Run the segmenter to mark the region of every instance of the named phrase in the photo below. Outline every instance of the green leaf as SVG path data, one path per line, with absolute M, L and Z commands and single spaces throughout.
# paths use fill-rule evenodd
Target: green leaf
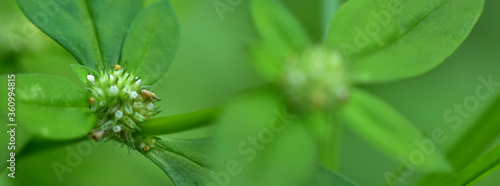
M 446 154 L 450 163 L 456 170 L 460 170 L 468 165 L 480 155 L 486 151 L 496 140 L 500 131 L 500 114 L 500 96 L 499 94 L 486 110 L 455 143 Z M 448 175 L 433 174 L 428 176 L 421 180 L 422 185 L 436 184 L 447 178 Z M 460 153 L 460 157 L 456 155 Z
M 142 131 L 138 131 L 138 135 L 151 136 L 161 135 L 184 131 L 199 127 L 205 126 L 211 124 L 215 118 L 218 112 L 219 108 L 213 108 L 189 113 L 182 114 L 163 117 L 153 118 L 148 119 L 142 123 L 138 124 Z
M 141 1 L 133 0 L 128 0 L 118 3 L 112 0 L 90 0 L 58 1 L 52 0 L 39 2 L 34 0 L 18 0 L 19 5 L 25 14 L 33 23 L 65 48 L 83 65 L 94 68 L 98 65 L 113 64 L 117 64 L 121 49 L 122 44 L 132 19 L 141 7 Z
M 163 76 L 169 67 L 174 57 L 179 41 L 179 27 L 175 16 L 171 6 L 167 0 L 162 0 L 152 4 L 140 11 L 134 21 L 126 37 L 121 56 L 121 62 L 127 61 L 129 69 L 135 69 L 136 75 L 141 77 L 142 81 L 148 84 L 153 84 Z
M 30 133 L 41 138 L 56 140 L 61 140 L 74 139 L 86 135 L 92 128 L 96 122 L 95 115 L 90 111 L 89 107 L 88 98 L 82 89 L 68 80 L 54 76 L 34 74 L 18 74 L 15 79 L 15 106 L 16 122 L 20 125 L 24 126 Z M 0 95 L 7 95 L 7 83 L 5 83 L 0 91 Z M 7 76 L 0 77 L 2 82 L 7 82 Z M 7 106 L 6 99 L 1 99 L 0 103 Z M 7 107 L 1 107 L 2 111 L 7 112 Z
M 276 79 L 281 71 L 283 64 L 287 57 L 298 51 L 307 47 L 310 42 L 308 35 L 300 24 L 282 4 L 275 0 L 252 0 L 252 10 L 253 20 L 256 28 L 261 40 L 261 43 L 255 45 L 253 50 L 257 50 L 255 52 L 251 52 L 254 56 L 257 68 L 268 78 L 272 80 Z
M 429 71 L 441 63 L 455 51 L 468 35 L 480 16 L 485 0 L 452 0 L 402 1 L 382 0 L 378 1 L 366 0 L 350 0 L 341 7 L 332 20 L 331 29 L 326 44 L 330 48 L 341 51 L 350 60 L 351 78 L 358 83 L 368 83 L 383 82 L 413 77 Z
M 315 141 L 311 131 L 306 127 L 306 123 L 301 119 L 293 116 L 286 110 L 284 102 L 274 90 L 266 89 L 250 93 L 230 103 L 221 114 L 220 118 L 216 124 L 214 153 L 216 170 L 222 179 L 214 183 L 221 185 L 285 185 L 299 185 L 308 181 L 310 173 L 316 169 L 317 162 Z
M 110 67 L 121 62 L 119 60 L 125 38 L 133 21 L 137 14 L 142 8 L 142 0 L 123 0 L 119 1 L 113 0 L 88 0 L 87 2 L 89 10 L 91 13 L 91 17 L 93 21 L 104 64 Z
M 318 166 L 316 170 L 316 171 L 313 172 L 313 175 L 309 181 L 307 185 L 322 186 L 328 186 L 326 185 L 335 186 L 353 186 L 358 185 L 351 180 L 336 172 L 332 171 L 329 170 L 321 166 Z
M 96 80 L 99 76 L 98 73 L 94 70 L 86 66 L 74 64 L 71 64 L 72 69 L 73 71 L 80 80 L 85 84 L 86 84 L 89 82 L 87 78 L 88 75 L 93 75 L 95 78 Z
M 423 136 L 421 132 L 414 126 L 407 119 L 392 108 L 383 101 L 372 95 L 359 89 L 355 89 L 349 101 L 339 109 L 339 111 L 347 126 L 377 148 L 391 157 L 398 161 L 404 160 L 414 165 L 416 169 L 428 172 L 442 171 L 450 171 L 450 167 L 444 156 L 436 146 L 433 141 Z M 424 156 L 423 162 L 417 158 Z
M 279 0 L 279 2 L 283 3 L 288 10 L 297 18 L 297 20 L 304 28 L 306 30 L 312 41 L 317 42 L 323 39 L 324 33 L 322 29 L 322 25 L 323 7 L 325 3 L 325 0 L 311 0 L 307 1 L 307 6 L 304 6 L 304 0 Z M 329 0 L 327 1 L 333 1 Z
M 477 159 L 473 161 L 471 161 L 469 165 L 462 169 L 440 185 L 473 185 L 483 178 L 499 168 L 500 168 L 500 145 L 498 145 L 488 152 Z
M 207 154 L 210 148 L 210 140 L 204 139 L 183 140 L 163 138 L 157 138 L 150 150 L 142 153 L 148 158 L 160 167 L 171 179 L 175 185 L 205 185 L 212 181 L 212 177 L 216 174 L 212 170 L 208 168 L 208 158 Z
M 499 94 L 489 107 L 482 114 L 470 127 L 465 134 L 462 135 L 462 136 L 449 151 L 447 154 L 449 160 L 452 165 L 457 168 L 461 168 L 468 164 L 482 153 L 495 142 L 497 138 L 500 131 L 500 96 Z M 460 154 L 460 156 L 456 156 L 456 154 Z

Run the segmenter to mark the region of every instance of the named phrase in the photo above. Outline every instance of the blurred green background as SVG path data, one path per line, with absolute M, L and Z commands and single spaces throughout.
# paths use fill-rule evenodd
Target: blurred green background
M 245 51 L 245 46 L 256 39 L 249 13 L 249 1 L 245 1 L 226 14 L 221 22 L 211 1 L 193 1 L 171 0 L 178 17 L 181 29 L 180 47 L 173 63 L 165 78 L 158 82 L 152 89 L 163 99 L 159 104 L 163 111 L 159 116 L 164 116 L 188 112 L 210 107 L 220 103 L 243 91 L 259 86 L 265 83 L 254 70 Z M 480 103 L 480 109 L 471 113 L 471 117 L 464 120 L 463 126 L 456 130 L 451 129 L 450 124 L 444 121 L 443 114 L 455 104 L 462 104 L 465 98 L 474 94 L 476 86 L 480 84 L 478 77 L 492 74 L 494 80 L 500 81 L 500 26 L 498 22 L 500 2 L 491 0 L 486 3 L 484 13 L 467 40 L 449 59 L 436 69 L 420 77 L 388 84 L 374 85 L 363 87 L 385 100 L 419 127 L 425 135 L 438 127 L 445 130 L 450 139 L 438 147 L 447 150 L 461 134 L 468 129 L 468 125 L 478 116 L 496 95 Z M 29 155 L 16 162 L 16 179 L 11 179 L 3 172 L 0 178 L 0 185 L 170 185 L 170 181 L 160 169 L 144 157 L 135 152 L 108 142 L 96 144 L 89 155 L 82 157 L 82 162 L 69 173 L 63 174 L 63 181 L 59 182 L 51 165 L 54 162 L 66 162 L 67 148 L 77 149 L 77 143 L 50 149 L 37 154 Z M 83 87 L 70 68 L 70 64 L 78 63 L 70 54 L 31 24 L 24 16 L 17 6 L 15 0 L 3 0 L 0 9 L 0 74 L 13 73 L 40 73 L 58 75 L 69 79 Z M 384 173 L 395 169 L 397 164 L 353 134 L 346 130 L 343 137 L 341 173 L 363 185 L 384 185 Z M 315 7 L 302 7 L 297 5 L 298 0 L 283 0 L 296 13 L 303 15 L 318 15 Z M 173 136 L 190 138 L 210 135 L 210 129 L 205 128 L 173 135 Z M 481 181 L 478 185 L 494 185 L 500 181 L 500 171 L 496 171 Z M 315 27 L 314 16 L 308 16 L 301 19 L 311 32 L 322 32 Z M 0 149 L 2 161 L 7 158 L 6 147 Z M 22 131 L 18 131 L 18 143 L 23 143 Z M 417 179 L 421 176 L 415 173 L 406 183 L 412 183 L 411 179 Z M 1 143 L 7 142 L 7 138 L 2 134 Z M 12 46 L 11 39 L 16 39 L 16 44 Z M 1 131 L 7 130 L 2 123 Z

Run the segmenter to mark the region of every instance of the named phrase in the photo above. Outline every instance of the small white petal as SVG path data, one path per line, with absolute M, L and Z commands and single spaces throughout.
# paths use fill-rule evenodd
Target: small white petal
M 121 110 L 117 110 L 115 113 L 115 118 L 117 119 L 121 119 L 123 116 L 123 112 Z
M 153 109 L 154 107 L 153 103 L 151 102 L 147 104 L 146 103 L 146 108 L 149 110 Z
M 112 75 L 110 75 L 110 80 L 113 81 L 114 80 L 114 76 Z
M 116 132 L 120 132 L 121 130 L 121 126 L 119 125 L 117 125 L 113 127 L 113 131 Z
M 118 87 L 115 85 L 114 85 L 110 87 L 110 92 L 113 94 L 117 94 L 118 92 Z
M 87 75 L 88 82 L 89 81 L 93 83 L 95 82 L 95 77 L 92 75 Z
M 136 85 L 140 85 L 141 84 L 141 80 L 140 79 L 136 81 Z
M 141 142 L 140 145 L 141 148 L 143 148 L 147 145 L 145 143 Z
M 138 96 L 138 93 L 136 92 L 130 92 L 130 96 L 133 100 L 134 99 Z

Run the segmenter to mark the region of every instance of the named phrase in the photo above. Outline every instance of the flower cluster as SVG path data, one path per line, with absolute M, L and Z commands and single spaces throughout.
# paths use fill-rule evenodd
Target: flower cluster
M 298 105 L 300 109 L 304 109 L 323 108 L 335 105 L 336 103 L 344 101 L 350 96 L 350 89 L 349 80 L 347 75 L 345 62 L 341 54 L 318 48 L 312 48 L 299 55 L 288 58 L 285 64 L 282 82 L 285 92 L 290 98 L 292 103 Z
M 134 137 L 134 133 L 141 130 L 138 124 L 142 122 L 146 119 L 159 113 L 159 109 L 154 107 L 154 102 L 161 100 L 152 92 L 147 90 L 139 78 L 134 76 L 133 73 L 129 73 L 119 65 L 115 65 L 113 69 L 103 70 L 98 74 L 91 74 L 87 76 L 87 91 L 91 105 L 90 109 L 95 113 L 98 119 L 97 125 L 88 135 L 98 142 L 104 138 L 116 140 L 133 148 L 148 151 L 152 143 L 150 139 Z

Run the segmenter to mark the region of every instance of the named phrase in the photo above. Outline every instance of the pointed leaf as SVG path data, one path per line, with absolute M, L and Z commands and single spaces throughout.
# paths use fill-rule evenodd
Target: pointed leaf
M 292 15 L 282 4 L 275 0 L 254 0 L 252 3 L 252 13 L 255 26 L 262 42 L 253 46 L 255 51 L 256 52 L 251 52 L 254 56 L 257 67 L 268 78 L 272 80 L 276 78 L 281 71 L 285 59 L 295 52 L 308 46 L 310 42 L 308 35 L 297 20 Z M 269 58 L 266 56 L 270 55 Z
M 90 111 L 89 107 L 88 98 L 83 90 L 79 87 L 66 79 L 54 76 L 34 74 L 20 74 L 16 75 L 15 104 L 16 121 L 18 125 L 22 125 L 34 135 L 43 138 L 57 140 L 63 140 L 81 137 L 87 134 L 95 124 L 95 115 Z M 6 83 L 0 91 L 0 95 L 7 95 Z M 1 99 L 1 103 L 7 106 L 6 99 Z M 0 77 L 3 82 L 7 82 L 6 76 Z M 1 107 L 3 111 L 7 112 L 6 107 Z
M 485 177 L 499 168 L 500 168 L 500 145 L 497 145 L 496 147 L 489 151 L 485 154 L 475 160 L 470 162 L 469 165 L 462 169 L 440 185 L 473 185 L 483 178 Z
M 388 0 L 373 1 L 369 0 L 350 0 L 342 6 L 332 20 L 330 32 L 326 44 L 333 49 L 339 50 L 351 60 L 351 76 L 354 81 L 362 83 L 382 82 L 412 77 L 422 74 L 434 68 L 451 55 L 466 38 L 477 21 L 483 9 L 484 0 L 433 0 L 404 2 Z
M 141 77 L 142 81 L 148 84 L 153 84 L 165 74 L 171 63 L 177 50 L 179 35 L 179 30 L 177 21 L 172 8 L 169 2 L 165 0 L 161 0 L 152 4 L 140 11 L 134 20 L 130 29 L 126 37 L 121 56 L 121 62 L 127 61 L 129 69 L 134 70 L 135 68 L 136 75 Z
M 388 105 L 383 101 L 372 95 L 359 89 L 355 89 L 349 101 L 344 105 L 339 110 L 347 126 L 377 148 L 391 157 L 398 161 L 405 161 L 410 162 L 414 165 L 416 169 L 429 172 L 438 171 L 449 171 L 450 167 L 443 155 L 433 141 L 423 136 L 421 132 L 404 117 Z M 416 158 L 424 156 L 423 160 Z
M 171 179 L 176 185 L 205 185 L 211 181 L 212 181 L 212 177 L 215 173 L 210 169 L 208 167 L 208 158 L 207 154 L 210 147 L 210 141 L 206 139 L 180 140 L 176 139 L 160 138 L 161 139 L 156 139 L 154 144 L 150 150 L 142 153 L 148 158 L 160 167 Z
M 127 33 L 133 21 L 137 14 L 142 8 L 142 0 L 123 0 L 119 1 L 113 0 L 88 0 L 88 7 L 92 17 L 95 26 L 95 30 L 100 48 L 102 57 L 103 63 L 109 67 L 120 63 L 119 59 L 124 41 Z
M 60 1 L 52 0 L 46 1 L 24 0 L 18 0 L 19 5 L 27 17 L 37 26 L 65 48 L 83 65 L 93 68 L 97 65 L 112 64 L 117 64 L 125 34 L 126 34 L 132 19 L 141 7 L 141 0 L 128 0 L 118 3 L 112 0 L 88 0 Z
M 460 170 L 469 164 L 488 149 L 496 140 L 500 131 L 500 114 L 500 95 L 498 95 L 486 110 L 455 143 L 446 153 L 448 160 L 455 169 Z M 422 179 L 420 183 L 424 185 L 428 185 L 437 184 L 446 179 L 450 175 L 442 174 L 431 174 Z M 460 153 L 460 157 L 456 155 Z

